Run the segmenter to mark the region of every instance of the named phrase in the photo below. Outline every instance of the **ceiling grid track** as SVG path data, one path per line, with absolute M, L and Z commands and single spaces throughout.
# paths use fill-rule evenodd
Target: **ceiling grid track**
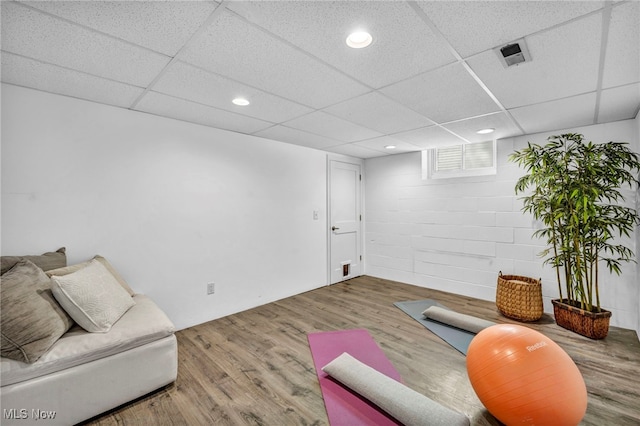
M 129 107 L 129 109 L 134 109 L 144 97 L 157 83 L 174 64 L 193 41 L 198 37 L 214 22 L 225 8 L 226 0 L 224 0 L 215 8 L 207 18 L 178 51 L 169 62 L 156 76 L 151 82 Z
M 486 85 L 472 69 L 437 27 L 415 1 L 408 1 L 407 3 L 411 6 L 416 13 L 442 42 L 456 59 L 465 69 L 467 72 L 495 103 L 501 111 L 505 113 L 512 123 L 524 134 L 526 133 L 522 127 L 515 119 L 512 115 L 502 104 Z
M 419 0 L 370 3 L 366 0 L 346 2 L 301 1 L 277 2 L 220 0 L 201 2 L 62 2 L 2 1 L 2 84 L 6 84 L 336 153 L 366 158 L 420 151 L 434 147 L 516 137 L 636 118 L 640 103 L 638 63 L 640 2 L 634 0 L 586 2 L 423 2 Z M 510 69 L 499 62 L 500 48 L 525 39 L 535 56 L 532 63 Z M 370 31 L 374 45 L 355 52 L 343 45 L 348 32 Z M 239 107 L 231 101 L 241 95 L 250 103 Z M 494 129 L 494 134 L 482 136 L 478 129 Z
M 41 9 L 36 8 L 28 4 L 27 2 L 10 0 L 13 3 L 31 10 L 36 13 L 44 15 L 54 19 L 83 29 L 118 41 L 134 47 L 138 49 L 142 49 L 155 54 L 167 57 L 169 56 L 166 54 L 132 42 L 124 39 L 104 32 L 92 27 L 70 20 L 64 17 L 53 14 Z
M 253 22 L 231 10 L 227 9 L 227 12 L 231 14 L 262 32 L 284 44 L 292 48 L 298 52 L 316 61 L 346 77 L 352 81 L 361 85 L 372 91 L 376 90 L 376 89 L 365 83 L 355 78 L 351 75 L 338 68 L 331 64 L 312 54 L 308 51 L 302 49 L 291 42 L 270 31 L 256 23 Z M 334 105 L 328 105 L 323 108 L 327 108 Z
M 611 1 L 607 1 L 603 10 L 602 11 L 602 16 L 601 41 L 597 83 L 596 88 L 596 99 L 594 113 L 593 124 L 597 124 L 599 119 L 600 107 L 602 91 L 603 78 L 606 56 L 610 23 L 612 10 Z

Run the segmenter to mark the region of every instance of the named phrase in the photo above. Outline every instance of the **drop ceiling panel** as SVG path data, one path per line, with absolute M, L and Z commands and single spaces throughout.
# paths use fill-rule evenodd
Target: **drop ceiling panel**
M 109 80 L 104 79 L 79 72 L 43 63 L 30 59 L 10 54 L 5 52 L 2 56 L 2 78 L 4 82 L 58 94 L 69 96 L 115 106 L 126 108 L 143 92 L 140 88 Z
M 324 111 L 347 120 L 378 131 L 384 133 L 395 133 L 427 126 L 434 124 L 432 121 L 412 110 L 386 97 L 378 92 L 371 92 L 366 94 L 327 108 Z
M 532 104 L 588 92 L 596 90 L 598 77 L 601 25 L 601 15 L 598 13 L 563 26 L 530 37 L 526 39 L 532 61 L 506 68 L 503 67 L 494 51 L 488 51 L 469 59 L 470 66 L 504 106 L 510 108 Z
M 523 128 L 527 134 L 537 133 L 546 131 L 568 129 L 575 126 L 583 126 L 593 124 L 596 99 L 595 93 L 587 94 L 540 104 L 513 109 L 511 112 L 516 120 Z
M 261 91 L 259 90 L 181 62 L 176 60 L 153 87 L 154 91 L 168 94 L 181 98 L 194 101 L 222 109 L 276 123 L 285 121 L 313 111 L 312 109 Z M 237 97 L 242 97 L 252 102 L 247 106 L 236 106 L 231 101 Z
M 138 109 L 159 115 L 364 158 L 388 154 L 379 147 L 394 139 L 402 149 L 420 149 L 483 139 L 475 133 L 481 127 L 496 127 L 493 137 L 505 138 L 515 134 L 548 131 L 582 125 L 633 118 L 640 107 L 640 1 L 421 1 L 230 1 L 213 1 L 91 1 L 1 2 L 3 82 L 117 106 L 129 107 L 142 94 Z M 505 70 L 492 49 L 523 37 L 528 45 L 533 61 Z M 345 36 L 357 26 L 371 31 L 375 40 L 368 48 L 357 50 L 346 47 Z M 228 103 L 235 95 L 250 98 L 251 104 L 243 108 Z M 610 11 L 611 19 L 602 21 Z
M 185 50 L 181 58 L 185 61 L 282 97 L 317 108 L 321 108 L 367 92 L 367 88 L 332 68 L 322 64 L 288 44 L 281 41 L 230 13 L 226 12 L 221 14 L 216 21 Z
M 354 144 L 345 144 L 334 147 L 328 148 L 327 147 L 327 151 L 335 153 L 364 159 L 378 157 L 386 155 L 378 151 L 373 150 Z
M 268 1 L 264 2 L 229 2 L 228 7 L 242 16 L 374 88 L 378 88 L 455 61 L 445 44 L 435 35 L 406 2 L 392 1 L 301 1 L 293 2 Z M 369 49 L 350 49 L 345 43 L 347 36 L 355 30 L 366 30 L 372 34 L 373 42 Z
M 283 141 L 289 143 L 317 149 L 322 149 L 343 144 L 343 142 L 295 129 L 280 125 L 277 125 L 255 133 L 253 135 L 276 140 Z
M 463 118 L 496 112 L 500 109 L 481 87 L 459 63 L 455 63 L 387 87 L 381 90 L 382 93 L 422 114 L 432 120 L 439 123 L 451 121 Z
M 517 126 L 509 117 L 506 112 L 501 112 L 485 116 L 444 124 L 443 127 L 452 131 L 456 134 L 464 138 L 470 142 L 477 142 L 495 139 L 499 139 L 521 135 L 522 131 Z M 490 134 L 477 134 L 477 130 L 491 128 L 496 130 Z
M 522 37 L 589 13 L 602 7 L 603 1 L 572 1 L 568 2 L 548 1 L 419 1 L 418 3 L 459 54 L 464 57 L 501 46 Z
M 603 74 L 603 87 L 607 88 L 640 81 L 640 2 L 635 1 L 630 3 L 620 4 L 612 8 L 612 12 L 607 43 L 607 49 L 605 59 L 605 66 Z
M 599 115 L 598 116 L 598 123 L 603 123 L 625 119 L 632 119 L 637 116 L 640 103 L 640 83 L 636 83 L 611 89 L 603 90 L 601 94 Z
M 289 121 L 284 123 L 285 126 L 295 128 L 329 138 L 335 139 L 344 142 L 353 142 L 383 135 L 381 133 L 331 115 L 321 111 L 317 111 L 312 113 Z
M 405 132 L 404 132 L 393 135 L 394 138 L 402 140 L 423 149 L 439 146 L 453 145 L 458 144 L 465 143 L 468 142 L 452 134 L 439 126 L 432 126 Z
M 407 152 L 419 151 L 422 148 L 399 139 L 387 136 L 384 136 L 357 142 L 353 144 L 380 152 L 386 155 Z M 384 148 L 388 146 L 393 146 L 396 147 L 392 149 Z
M 139 86 L 147 86 L 169 61 L 168 57 L 80 27 L 12 2 L 2 2 L 2 50 L 64 67 L 75 69 L 89 74 Z
M 207 1 L 186 2 L 182 1 L 68 1 L 38 1 L 27 3 L 31 6 L 72 21 L 170 56 L 174 56 L 219 4 L 217 2 Z
M 155 92 L 148 92 L 138 104 L 135 109 L 139 111 L 146 112 L 161 116 L 190 122 L 243 133 L 252 133 L 266 128 L 272 125 L 271 123 L 200 104 L 187 101 Z

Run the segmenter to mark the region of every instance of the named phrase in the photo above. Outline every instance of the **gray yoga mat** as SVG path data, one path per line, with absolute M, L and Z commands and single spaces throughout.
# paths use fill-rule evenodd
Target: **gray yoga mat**
M 469 344 L 476 334 L 431 320 L 424 318 L 423 314 L 424 310 L 431 306 L 438 306 L 445 309 L 449 308 L 431 299 L 426 300 L 394 302 L 394 305 L 428 329 L 464 355 L 466 355 Z

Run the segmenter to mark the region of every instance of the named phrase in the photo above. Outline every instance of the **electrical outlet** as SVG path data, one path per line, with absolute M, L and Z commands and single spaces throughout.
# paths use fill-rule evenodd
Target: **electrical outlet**
M 207 284 L 207 294 L 210 295 L 215 293 L 215 283 L 212 282 Z

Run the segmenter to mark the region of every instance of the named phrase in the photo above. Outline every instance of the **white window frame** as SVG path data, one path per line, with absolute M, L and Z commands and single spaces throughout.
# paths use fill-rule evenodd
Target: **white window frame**
M 467 169 L 465 167 L 465 147 L 477 143 L 485 143 L 489 141 L 478 142 L 466 144 L 460 144 L 462 147 L 462 168 L 454 170 L 442 170 L 438 171 L 436 168 L 437 154 L 437 147 L 422 151 L 422 179 L 440 179 L 455 178 L 475 176 L 480 176 L 495 175 L 497 172 L 497 149 L 495 138 L 492 142 L 492 161 L 493 165 L 490 167 Z

